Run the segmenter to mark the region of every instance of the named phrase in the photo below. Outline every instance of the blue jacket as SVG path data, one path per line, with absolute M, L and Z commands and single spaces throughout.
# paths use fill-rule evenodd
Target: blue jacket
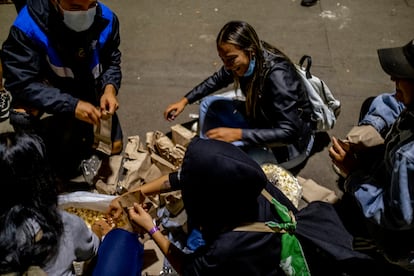
M 62 20 L 62 16 L 54 9 L 49 0 L 28 0 L 26 5 L 18 15 L 3 46 L 2 53 L 2 59 L 4 70 L 5 86 L 13 95 L 13 107 L 21 107 L 43 111 L 53 114 L 62 113 L 68 113 L 73 114 L 79 99 L 98 105 L 104 88 L 108 84 L 113 84 L 118 91 L 120 87 L 122 77 L 120 68 L 121 54 L 118 48 L 120 43 L 118 19 L 114 13 L 101 3 L 98 4 L 94 23 L 87 31 L 76 33 L 65 26 Z
M 371 125 L 384 137 L 388 132 L 391 126 L 404 108 L 404 104 L 396 100 L 395 96 L 395 92 L 391 93 L 383 93 L 375 97 L 370 106 L 367 112 L 364 116 L 359 123 L 359 125 Z
M 385 142 L 385 152 L 382 160 L 369 168 L 369 175 L 366 168 L 355 171 L 347 178 L 346 189 L 354 194 L 361 206 L 365 217 L 372 219 L 378 224 L 386 226 L 392 229 L 401 229 L 414 227 L 413 214 L 414 203 L 411 199 L 414 193 L 410 197 L 410 175 L 414 175 L 414 137 L 410 123 L 414 123 L 411 111 L 407 109 L 402 114 L 403 105 L 396 100 L 393 93 L 385 93 L 376 97 L 372 103 L 367 113 L 359 124 L 370 124 L 374 126 L 378 132 L 388 131 Z M 402 142 L 395 141 L 401 137 L 404 137 Z
M 349 175 L 345 182 L 345 190 L 354 196 L 361 208 L 364 216 L 367 220 L 369 228 L 376 237 L 378 242 L 384 246 L 386 251 L 390 250 L 402 255 L 404 250 L 414 251 L 414 243 L 412 237 L 414 233 L 414 113 L 413 107 L 408 107 L 401 111 L 402 107 L 395 99 L 392 94 L 385 94 L 378 97 L 373 103 L 367 115 L 361 122 L 366 124 L 372 121 L 372 125 L 380 132 L 384 129 L 390 129 L 385 137 L 385 143 L 380 158 L 373 159 L 366 168 L 360 168 Z

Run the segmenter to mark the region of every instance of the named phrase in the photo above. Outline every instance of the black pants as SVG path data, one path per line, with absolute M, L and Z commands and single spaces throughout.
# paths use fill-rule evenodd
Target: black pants
M 63 180 L 68 180 L 81 174 L 80 165 L 81 161 L 90 157 L 94 151 L 93 146 L 94 139 L 93 126 L 85 122 L 77 120 L 71 116 L 59 115 L 49 116 L 43 119 L 36 118 L 26 113 L 16 112 L 11 109 L 10 116 L 10 121 L 16 131 L 32 133 L 39 135 L 43 140 L 51 166 L 57 177 Z
M 13 2 L 15 6 L 17 12 L 19 13 L 21 10 L 26 4 L 26 0 L 13 0 Z

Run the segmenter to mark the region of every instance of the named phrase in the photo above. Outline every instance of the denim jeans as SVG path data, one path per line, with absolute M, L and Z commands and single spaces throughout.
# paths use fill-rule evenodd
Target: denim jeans
M 93 276 L 141 276 L 143 261 L 144 248 L 142 243 L 138 239 L 138 235 L 120 228 L 115 228 L 106 235 L 98 250 L 97 262 L 93 271 Z
M 246 119 L 245 108 L 245 101 L 234 98 L 234 94 L 225 96 L 215 95 L 206 97 L 200 102 L 199 119 L 200 138 L 207 139 L 206 132 L 211 129 L 219 127 L 242 128 L 253 128 Z M 240 147 L 253 159 L 259 164 L 269 163 L 278 164 L 287 169 L 290 169 L 298 166 L 305 161 L 310 154 L 314 141 L 314 137 L 311 136 L 306 149 L 304 152 L 299 152 L 292 144 L 287 146 L 289 152 L 289 156 L 293 156 L 293 158 L 283 163 L 278 162 L 271 148 L 259 145 L 247 145 L 242 141 L 237 141 L 231 142 L 236 146 Z
M 200 105 L 199 118 L 200 138 L 207 139 L 205 134 L 208 130 L 219 127 L 244 128 L 249 128 L 249 125 L 247 121 L 243 110 L 245 105 L 244 101 L 236 100 L 231 97 L 223 96 L 217 96 L 215 95 L 204 98 Z M 245 144 L 241 141 L 236 141 L 232 143 L 237 146 L 242 146 Z

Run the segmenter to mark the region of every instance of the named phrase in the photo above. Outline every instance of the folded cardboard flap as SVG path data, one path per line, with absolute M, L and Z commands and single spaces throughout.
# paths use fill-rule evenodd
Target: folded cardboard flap
M 172 137 L 172 141 L 176 144 L 183 145 L 181 146 L 187 147 L 191 140 L 196 134 L 197 133 L 193 132 L 189 129 L 179 124 L 178 124 L 171 127 Z
M 173 216 L 177 216 L 184 208 L 181 191 L 171 191 L 173 192 L 169 192 L 160 194 L 160 205 L 165 205 L 167 209 L 170 213 Z
M 142 204 L 146 204 L 147 211 L 153 219 L 157 219 L 156 209 L 158 208 L 158 204 L 142 194 L 140 190 L 136 191 L 130 192 L 124 194 L 119 197 L 119 202 L 124 212 L 123 215 L 129 222 L 129 226 L 133 232 L 138 233 L 143 240 L 149 238 L 144 236 L 148 233 L 145 230 L 129 218 L 129 213 L 128 209 L 134 206 L 134 203 Z
M 373 147 L 384 144 L 384 139 L 380 134 L 373 126 L 369 125 L 362 125 L 360 126 L 354 126 L 348 133 L 345 140 L 342 142 L 349 143 L 351 150 L 358 151 L 368 148 Z
M 112 128 L 112 115 L 107 112 L 103 112 L 103 116 L 100 120 L 100 124 L 98 125 L 94 125 L 94 146 L 97 150 L 109 155 L 111 154 L 112 148 L 111 132 Z
M 133 207 L 134 202 L 135 203 L 142 203 L 144 199 L 144 197 L 139 189 L 138 191 L 126 193 L 121 196 L 120 195 L 119 202 L 123 208 L 126 208 Z
M 102 162 L 103 166 L 99 169 L 98 174 L 93 176 L 95 187 L 100 193 L 109 194 L 121 193 L 119 189 L 126 191 L 130 190 L 132 186 L 142 185 L 151 181 L 161 176 L 177 170 L 180 167 L 184 157 L 187 145 L 196 134 L 180 124 L 171 127 L 174 139 L 173 140 L 163 133 L 159 131 L 155 131 L 147 132 L 145 145 L 138 135 L 130 136 L 129 137 L 123 154 L 115 155 L 110 156 L 106 163 Z
M 338 197 L 333 190 L 331 190 L 315 182 L 314 180 L 310 179 L 306 179 L 302 177 L 298 176 L 297 175 L 298 182 L 301 184 L 302 188 L 302 199 L 308 203 L 315 201 L 322 201 L 330 203 L 334 203 L 338 201 Z

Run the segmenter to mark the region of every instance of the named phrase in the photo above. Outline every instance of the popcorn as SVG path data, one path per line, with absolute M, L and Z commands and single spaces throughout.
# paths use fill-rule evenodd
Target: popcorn
M 121 227 L 125 225 L 125 221 L 121 220 L 117 221 L 117 223 L 114 222 L 110 223 L 109 222 L 110 221 L 105 213 L 99 211 L 83 208 L 69 207 L 63 210 L 78 216 L 83 219 L 88 227 L 91 228 L 92 226 L 95 222 L 103 219 L 109 223 L 112 228 L 117 227 Z
M 261 166 L 269 181 L 283 192 L 286 197 L 293 203 L 295 207 L 298 207 L 300 198 L 302 197 L 302 187 L 299 183 L 297 179 L 291 173 L 285 169 L 274 164 L 266 163 Z

